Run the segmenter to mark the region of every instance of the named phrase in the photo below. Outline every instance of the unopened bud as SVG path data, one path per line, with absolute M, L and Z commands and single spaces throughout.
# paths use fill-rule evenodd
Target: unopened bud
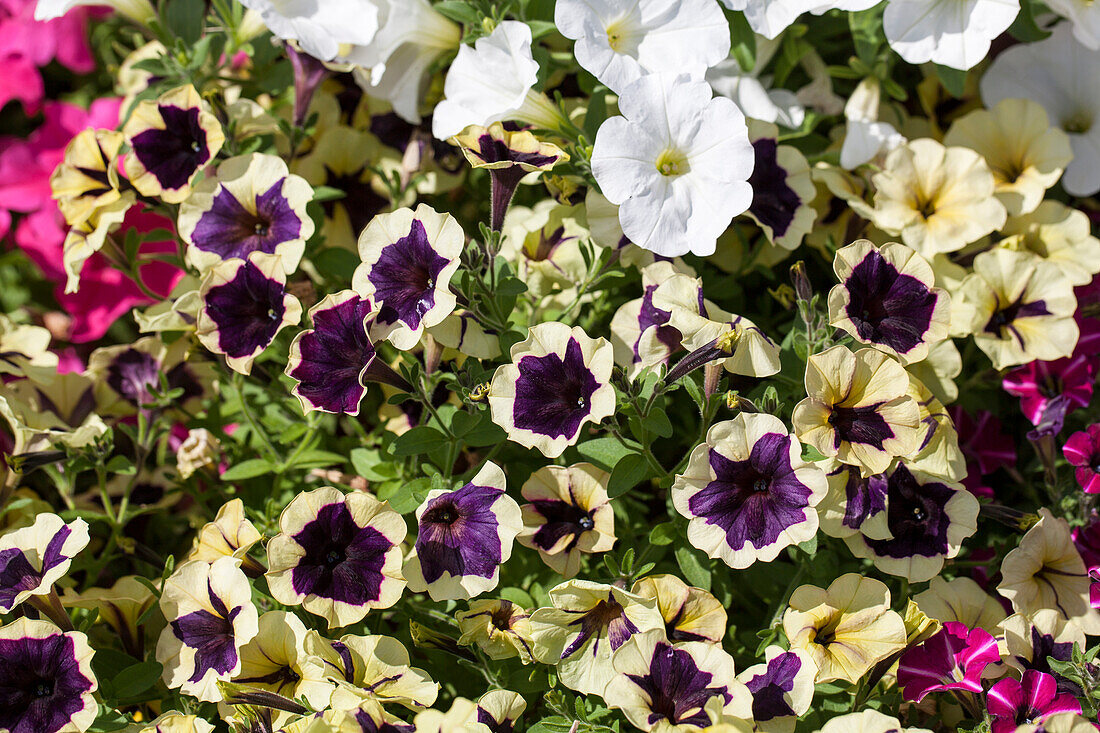
M 800 260 L 790 267 L 790 276 L 798 299 L 807 301 L 812 298 L 813 291 L 804 262 Z

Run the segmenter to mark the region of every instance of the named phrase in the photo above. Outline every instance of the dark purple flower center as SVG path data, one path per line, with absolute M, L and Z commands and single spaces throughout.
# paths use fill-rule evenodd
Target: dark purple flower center
M 133 153 L 141 163 L 157 180 L 163 189 L 170 190 L 179 189 L 186 185 L 193 174 L 211 158 L 207 142 L 207 136 L 199 121 L 200 110 L 196 107 L 184 109 L 171 105 L 163 105 L 158 108 L 165 125 L 164 129 L 148 129 L 131 138 Z
M 571 337 L 567 344 L 564 358 L 554 353 L 539 357 L 531 355 L 522 357 L 517 364 L 519 375 L 516 382 L 513 415 L 515 427 L 555 438 L 575 436 L 591 409 L 591 398 L 600 385 L 585 363 L 579 342 Z
M 233 621 L 242 609 L 238 606 L 229 611 L 224 603 L 208 583 L 208 598 L 214 613 L 204 609 L 187 614 L 170 622 L 174 635 L 185 645 L 194 650 L 194 671 L 188 682 L 197 683 L 211 668 L 219 675 L 226 675 L 236 666 L 238 659 L 234 634 Z
M 784 653 L 776 656 L 768 663 L 765 671 L 751 678 L 746 684 L 753 697 L 753 718 L 758 722 L 764 722 L 775 718 L 795 716 L 795 712 L 787 702 L 785 695 L 793 690 L 796 676 L 801 668 L 801 662 L 796 654 Z
M 687 651 L 675 648 L 665 642 L 659 642 L 655 648 L 648 672 L 644 675 L 628 674 L 628 678 L 641 689 L 650 700 L 648 721 L 651 725 L 663 720 L 673 725 L 692 725 L 705 728 L 710 722 L 703 708 L 707 701 L 716 696 L 721 696 L 726 703 L 732 698 L 724 686 L 711 686 L 713 675 L 700 669 Z
M 362 733 L 413 733 L 415 726 L 399 723 L 392 723 L 384 722 L 380 725 L 376 724 L 369 714 L 365 711 L 359 709 L 355 714 L 355 720 L 359 725 Z
M 137 407 L 150 402 L 154 388 L 160 390 L 160 363 L 151 355 L 138 349 L 130 348 L 120 353 L 107 368 L 106 382 L 115 392 Z M 181 402 L 202 394 L 202 387 L 184 362 L 169 370 L 165 376 L 169 390 L 182 388 L 183 394 L 178 398 Z
M 269 345 L 280 327 L 285 312 L 283 283 L 268 277 L 250 261 L 246 261 L 238 270 L 233 279 L 222 285 L 211 288 L 205 298 L 206 311 L 218 327 L 218 341 L 220 349 L 229 356 L 236 358 L 248 356 Z
M 512 149 L 502 140 L 487 133 L 479 136 L 477 156 L 487 163 L 507 162 L 528 164 L 534 167 L 540 167 L 552 163 L 556 160 L 556 156 L 548 156 L 533 152 L 523 152 Z
M 581 627 L 577 638 L 563 650 L 561 659 L 565 659 L 575 653 L 590 640 L 594 640 L 591 652 L 593 656 L 599 653 L 600 646 L 605 634 L 612 651 L 616 650 L 634 634 L 639 631 L 626 614 L 624 608 L 615 598 L 613 592 L 609 591 L 607 599 L 598 601 L 591 609 L 583 611 L 566 610 L 568 613 L 579 614 L 579 618 L 573 621 L 568 625 Z
M 583 533 L 594 528 L 593 512 L 580 507 L 573 501 L 551 500 L 536 500 L 531 503 L 536 511 L 545 519 L 545 523 L 539 527 L 533 539 L 536 546 L 544 550 L 549 550 L 564 537 L 572 536 L 571 540 L 563 550 L 567 552 L 572 550 Z
M 883 344 L 902 354 L 906 353 L 922 342 L 929 327 L 938 296 L 918 279 L 901 273 L 873 249 L 854 269 L 844 284 L 850 298 L 845 312 L 852 321 L 861 339 L 872 343 Z
M 375 287 L 375 297 L 381 306 L 378 317 L 380 322 L 389 323 L 401 322 L 414 329 L 418 328 L 423 317 L 435 304 L 435 288 L 440 274 L 449 261 L 437 253 L 429 240 L 423 224 L 419 219 L 413 219 L 409 234 L 384 247 L 377 262 L 370 269 L 369 279 Z
M 370 300 L 356 298 L 313 314 L 313 329 L 305 333 L 299 341 L 300 362 L 289 372 L 289 376 L 299 381 L 298 392 L 315 406 L 333 413 L 355 413 L 367 391 L 361 375 L 374 358 L 375 349 L 369 337 L 365 321 L 371 310 Z
M 755 166 L 748 182 L 752 186 L 753 198 L 749 210 L 761 223 L 769 227 L 776 238 L 782 237 L 787 231 L 794 219 L 801 202 L 797 194 L 787 182 L 787 171 L 779 165 L 777 158 L 778 146 L 776 139 L 763 138 L 752 143 L 755 153 Z
M 306 524 L 293 538 L 306 552 L 291 573 L 292 586 L 297 593 L 304 595 L 314 595 L 357 606 L 378 600 L 384 579 L 381 570 L 385 563 L 385 554 L 394 547 L 393 543 L 373 527 L 359 527 L 345 503 L 341 502 L 326 505 L 320 509 L 315 519 Z
M 865 540 L 870 548 L 878 555 L 902 559 L 915 556 L 930 557 L 944 555 L 948 549 L 947 533 L 951 520 L 946 511 L 946 505 L 956 491 L 943 483 L 933 482 L 921 484 L 902 463 L 888 477 L 888 525 L 893 537 L 887 540 Z
M 708 485 L 689 499 L 688 506 L 693 515 L 705 519 L 707 524 L 716 525 L 725 531 L 727 544 L 735 551 L 743 548 L 747 543 L 758 549 L 774 544 L 784 530 L 805 520 L 811 490 L 799 481 L 790 463 L 790 436 L 768 432 L 755 443 L 747 460 L 732 460 L 712 449 L 709 455 L 709 462 L 715 477 Z
M 494 488 L 467 484 L 461 488 L 435 498 L 421 515 L 417 540 L 415 546 L 425 581 L 432 584 L 447 572 L 454 577 L 473 576 L 491 578 L 501 563 L 502 545 L 498 532 L 500 523 L 491 508 L 504 492 Z
M 375 174 L 369 169 L 365 168 L 349 173 L 337 173 L 325 165 L 325 185 L 345 193 L 345 197 L 338 199 L 329 199 L 321 203 L 327 217 L 332 218 L 338 206 L 343 207 L 347 214 L 352 233 L 360 233 L 373 217 L 384 210 L 389 203 L 388 199 L 375 191 L 371 182 Z
M 835 431 L 834 447 L 838 448 L 843 442 L 868 444 L 882 451 L 885 441 L 895 436 L 894 432 L 878 410 L 884 403 L 876 403 L 872 405 L 856 407 L 847 407 L 839 405 L 832 406 L 828 421 Z
M 245 259 L 251 252 L 258 251 L 273 255 L 280 244 L 298 238 L 301 232 L 301 220 L 281 191 L 287 179 L 283 178 L 255 198 L 252 209 L 247 208 L 226 188 L 220 188 L 213 200 L 210 209 L 203 213 L 192 235 L 192 242 L 198 249 L 215 253 L 223 259 Z
M 1018 342 L 1020 346 L 1024 348 L 1024 339 L 1014 324 L 1017 319 L 1050 315 L 1044 300 L 1024 303 L 1022 294 L 1016 301 L 998 309 L 992 314 L 983 331 L 999 338 L 1004 338 L 1004 331 L 1007 330 Z
M 75 646 L 72 638 L 59 633 L 43 639 L 27 637 L 0 640 L 0 728 L 15 733 L 56 733 L 69 723 L 72 715 L 83 709 L 84 705 L 81 695 L 92 689 L 92 682 L 81 670 L 75 656 Z

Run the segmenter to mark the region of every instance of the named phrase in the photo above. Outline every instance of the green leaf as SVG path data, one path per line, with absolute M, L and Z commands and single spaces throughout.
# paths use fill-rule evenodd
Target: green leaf
M 125 699 L 135 697 L 149 689 L 158 681 L 161 675 L 162 668 L 161 664 L 153 660 L 149 660 L 131 666 L 121 671 L 112 681 L 116 698 Z
M 304 451 L 296 457 L 293 463 L 286 466 L 305 467 L 309 467 L 313 468 L 340 464 L 345 462 L 348 459 L 342 454 L 316 449 Z
M 137 471 L 132 462 L 127 457 L 120 455 L 116 455 L 110 459 L 105 467 L 109 473 L 127 475 L 131 475 Z
M 447 440 L 440 431 L 428 426 L 418 426 L 409 430 L 397 438 L 392 445 L 391 451 L 394 456 L 406 456 L 422 454 L 439 450 L 445 447 Z
M 743 12 L 732 12 L 727 14 L 730 26 L 732 54 L 743 71 L 747 73 L 752 71 L 756 62 L 756 37 Z
M 879 49 L 885 39 L 883 34 L 882 21 L 883 3 L 879 7 L 866 11 L 849 13 L 849 26 L 858 59 L 869 65 L 874 65 L 877 59 Z
M 609 473 L 623 457 L 633 452 L 614 437 L 605 437 L 587 441 L 578 445 L 577 450 L 580 455 Z
M 649 543 L 656 546 L 663 546 L 671 544 L 682 537 L 680 531 L 675 523 L 671 522 L 664 522 L 653 527 L 649 534 Z
M 497 284 L 495 294 L 503 296 L 517 296 L 528 291 L 528 286 L 520 279 L 513 277 L 509 277 Z
M 621 496 L 649 476 L 649 467 L 644 456 L 637 453 L 628 453 L 616 463 L 611 473 L 607 489 L 609 498 Z
M 88 733 L 107 733 L 124 729 L 129 725 L 130 720 L 126 716 L 114 709 L 100 703 L 96 719 L 88 729 Z
M 584 134 L 590 140 L 594 140 L 598 127 L 607 119 L 606 91 L 603 87 L 599 87 L 592 95 L 587 108 L 584 121 Z M 585 251 L 582 247 L 582 255 Z
M 697 552 L 687 545 L 682 545 L 675 550 L 675 556 L 679 567 L 687 581 L 697 587 L 709 591 L 711 587 L 711 573 L 708 566 L 703 563 Z
M 400 514 L 404 514 L 414 511 L 423 501 L 431 487 L 431 479 L 427 477 L 423 477 L 407 482 L 395 482 L 378 491 L 378 499 L 389 502 L 392 509 Z
M 340 281 L 350 281 L 351 275 L 359 264 L 360 260 L 356 253 L 341 247 L 329 247 L 311 256 L 311 261 L 315 268 L 324 276 Z
M 477 25 L 481 23 L 481 15 L 473 6 L 468 3 L 461 0 L 444 0 L 432 6 L 432 9 L 438 12 L 448 18 L 464 25 Z
M 645 428 L 650 432 L 667 439 L 673 435 L 673 428 L 665 411 L 661 408 L 653 408 L 643 423 Z
M 276 468 L 271 462 L 265 459 L 256 458 L 244 461 L 229 468 L 220 478 L 224 481 L 234 481 L 252 478 L 274 472 Z
M 453 415 L 450 422 L 450 427 L 452 431 L 456 436 L 461 437 L 466 435 L 479 425 L 482 417 L 481 413 L 470 413 L 463 410 L 456 410 Z
M 526 22 L 532 31 L 532 39 L 536 40 L 556 30 L 555 24 L 551 21 L 527 20 Z
M 825 460 L 826 457 L 822 454 L 813 446 L 804 442 L 802 445 L 801 459 L 805 461 L 814 462 Z
M 337 188 L 326 186 L 319 186 L 313 189 L 313 196 L 312 201 L 319 203 L 335 200 L 344 199 L 347 195 L 345 192 Z
M 463 442 L 470 447 L 482 447 L 496 445 L 508 439 L 504 430 L 492 422 L 489 411 L 485 410 L 477 427 L 463 436 Z
M 188 45 L 194 44 L 201 37 L 205 24 L 206 4 L 204 0 L 171 0 L 168 4 L 164 14 L 167 26 L 171 31 Z
M 1035 20 L 1033 0 L 1022 0 L 1020 7 L 1020 11 L 1012 25 L 1008 28 L 1008 33 L 1021 42 L 1030 43 L 1045 39 L 1051 35 L 1050 31 L 1045 31 L 1038 26 Z
M 961 98 L 964 94 L 967 72 L 951 68 L 936 64 L 935 69 L 937 76 L 944 87 L 953 97 Z

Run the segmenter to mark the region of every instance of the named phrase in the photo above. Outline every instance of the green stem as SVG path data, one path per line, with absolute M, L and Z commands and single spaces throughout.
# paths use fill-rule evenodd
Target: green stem
M 235 371 L 232 380 L 233 386 L 238 396 L 243 415 L 251 431 L 260 438 L 270 455 L 277 463 L 281 463 L 279 452 L 267 434 L 259 424 L 252 412 L 245 395 L 243 384 L 243 375 Z

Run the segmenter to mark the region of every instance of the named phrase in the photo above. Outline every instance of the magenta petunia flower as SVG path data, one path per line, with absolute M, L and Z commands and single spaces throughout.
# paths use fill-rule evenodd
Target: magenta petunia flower
M 960 690 L 978 693 L 982 691 L 981 676 L 987 665 L 1001 660 L 996 638 L 981 628 L 969 629 L 966 625 L 956 622 L 946 622 L 942 630 L 924 642 L 904 653 L 901 657 L 897 675 L 898 682 L 903 688 L 904 700 L 919 702 L 929 693 L 935 691 Z
M 1005 391 L 1021 398 L 1021 410 L 1033 424 L 1039 425 L 1054 400 L 1062 396 L 1070 411 L 1076 407 L 1086 407 L 1091 399 L 1095 372 L 1088 358 L 1081 353 L 1071 357 L 1048 362 L 1034 361 L 1010 372 L 1003 379 L 1002 386 Z
M 1038 723 L 1051 715 L 1068 712 L 1081 714 L 1081 706 L 1071 694 L 1058 693 L 1055 677 L 1035 670 L 1026 670 L 1021 681 L 1008 677 L 994 684 L 987 693 L 987 709 L 992 719 L 991 733 L 1013 733 L 1018 726 Z
M 1063 450 L 1064 455 L 1071 465 L 1076 467 L 1075 478 L 1086 493 L 1100 493 L 1100 422 L 1089 426 L 1085 431 L 1077 432 L 1070 436 L 1064 445 Z
M 959 437 L 959 446 L 969 463 L 975 464 L 981 474 L 989 474 L 1001 467 L 1014 467 L 1017 459 L 1015 446 L 1011 438 L 1003 432 L 1001 421 L 990 412 L 985 410 L 978 410 L 972 415 L 958 405 L 952 405 L 948 411 Z

